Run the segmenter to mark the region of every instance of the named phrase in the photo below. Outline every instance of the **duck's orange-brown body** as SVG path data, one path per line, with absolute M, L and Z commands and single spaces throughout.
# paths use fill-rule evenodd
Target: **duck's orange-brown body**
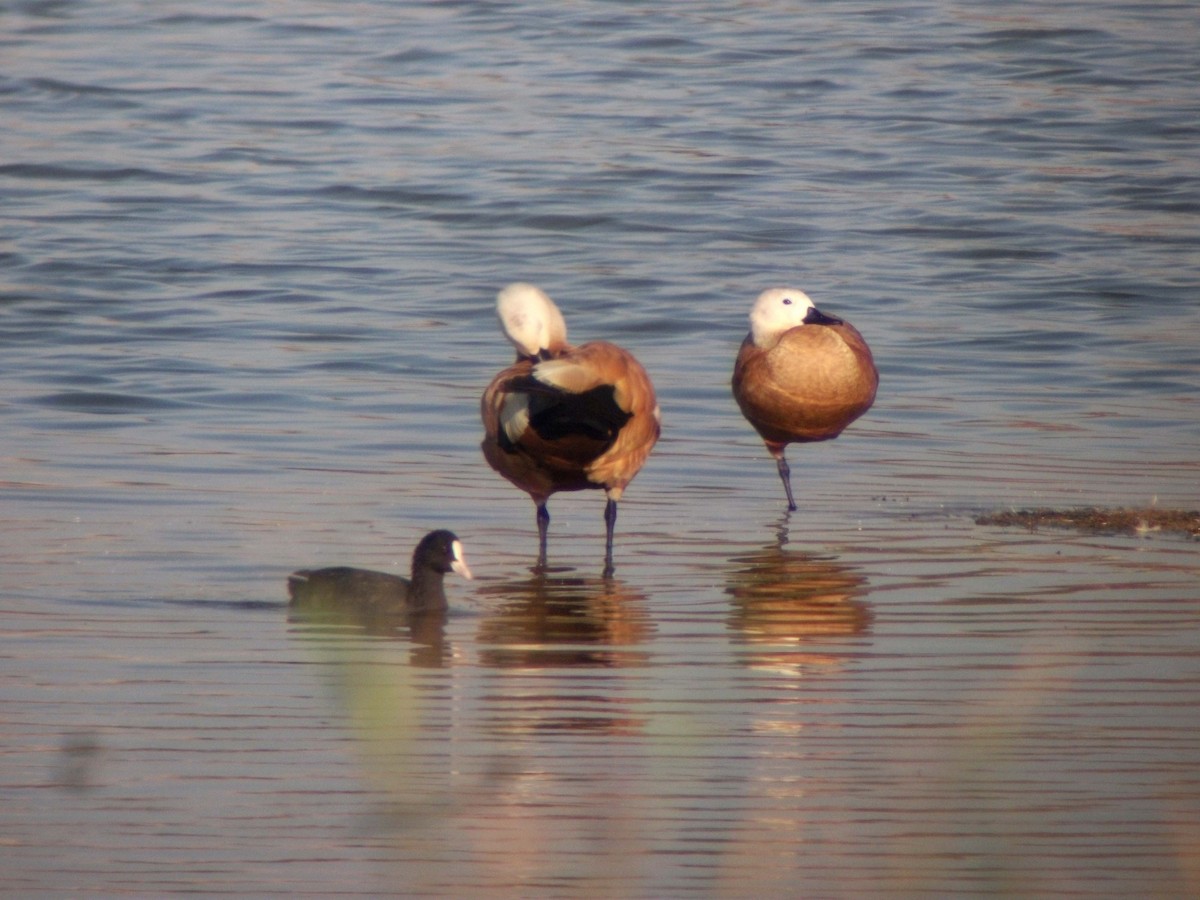
M 545 363 L 523 358 L 498 374 L 482 396 L 481 411 L 485 429 L 483 452 L 491 467 L 541 504 L 554 492 L 598 488 L 605 490 L 616 501 L 643 465 L 660 434 L 656 400 L 652 384 L 641 365 L 626 351 L 608 342 L 592 342 L 576 348 L 562 348 L 550 358 L 558 365 L 546 368 Z M 529 423 L 517 436 L 502 427 L 506 404 L 513 410 L 514 402 L 528 411 Z M 555 383 L 540 381 L 536 374 L 550 368 Z
M 491 467 L 529 495 L 536 506 L 539 531 L 539 567 L 545 567 L 546 531 L 549 519 L 545 503 L 555 492 L 602 488 L 607 493 L 606 573 L 612 570 L 612 538 L 617 502 L 646 460 L 660 434 L 659 411 L 652 383 L 641 364 L 626 350 L 601 340 L 574 347 L 566 343 L 565 332 L 524 344 L 509 335 L 518 349 L 518 360 L 495 377 L 481 397 L 481 416 L 484 424 L 483 455 Z M 538 302 L 551 303 L 539 290 Z
M 860 333 L 843 320 L 820 313 L 803 293 L 792 289 L 772 289 L 761 294 L 751 316 L 752 330 L 741 345 L 733 370 L 732 391 L 740 410 L 761 437 L 776 462 L 787 493 L 789 509 L 796 509 L 784 452 L 787 444 L 832 440 L 873 405 L 878 385 L 878 375 L 870 349 Z
M 821 441 L 834 438 L 872 406 L 879 381 L 872 355 L 860 333 L 852 325 L 798 326 L 784 333 L 772 347 L 758 348 L 749 334 L 743 342 L 736 360 L 732 381 L 734 397 L 745 417 L 768 444 Z

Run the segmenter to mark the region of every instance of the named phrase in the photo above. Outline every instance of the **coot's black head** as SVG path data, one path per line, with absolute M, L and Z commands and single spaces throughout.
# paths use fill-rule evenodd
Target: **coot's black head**
M 474 577 L 466 563 L 461 542 L 453 532 L 446 530 L 437 530 L 429 533 L 419 542 L 414 551 L 412 568 L 414 575 L 421 569 L 429 569 L 443 574 L 454 572 L 469 580 Z

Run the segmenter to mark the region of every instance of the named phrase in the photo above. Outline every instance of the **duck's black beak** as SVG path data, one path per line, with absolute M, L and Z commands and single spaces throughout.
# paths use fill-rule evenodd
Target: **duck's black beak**
M 813 307 L 807 312 L 803 321 L 806 324 L 810 325 L 814 324 L 819 325 L 839 325 L 844 324 L 843 320 L 834 316 L 827 315 L 819 311 L 817 308 Z

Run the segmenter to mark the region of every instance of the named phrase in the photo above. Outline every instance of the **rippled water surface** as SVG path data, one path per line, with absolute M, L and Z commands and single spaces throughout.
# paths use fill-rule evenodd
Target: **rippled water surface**
M 1147 3 L 313 3 L 64 2 L 0 5 L 0 613 L 0 859 L 9 893 L 483 896 L 1193 895 L 1200 891 L 1200 560 L 1195 541 L 1159 532 L 1128 537 L 979 527 L 977 514 L 1018 506 L 1200 506 L 1200 21 L 1189 4 Z M 516 279 L 536 281 L 561 303 L 574 339 L 608 338 L 634 350 L 653 376 L 664 413 L 664 438 L 621 504 L 614 579 L 601 579 L 602 495 L 560 494 L 551 501 L 551 574 L 535 578 L 533 506 L 481 460 L 478 394 L 511 356 L 491 313 L 496 289 Z M 729 397 L 728 378 L 754 296 L 772 283 L 796 283 L 867 336 L 883 379 L 875 407 L 835 442 L 790 450 L 800 511 L 786 517 L 775 467 Z M 369 630 L 288 620 L 283 579 L 293 568 L 342 562 L 403 573 L 414 542 L 435 526 L 460 535 L 477 580 L 447 580 L 452 610 L 446 620 Z

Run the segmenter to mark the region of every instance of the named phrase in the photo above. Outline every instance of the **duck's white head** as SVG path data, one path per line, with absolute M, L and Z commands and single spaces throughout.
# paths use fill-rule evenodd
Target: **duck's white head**
M 567 331 L 565 322 L 559 309 L 542 290 L 531 284 L 518 282 L 507 286 L 497 295 L 497 313 L 506 336 L 520 354 L 526 357 L 537 357 L 541 351 L 553 349 L 566 345 Z
M 781 287 L 765 290 L 757 299 L 749 316 L 754 345 L 762 347 L 774 344 L 783 333 L 801 325 L 822 325 L 841 324 L 841 320 L 821 314 L 805 292 L 794 288 Z

